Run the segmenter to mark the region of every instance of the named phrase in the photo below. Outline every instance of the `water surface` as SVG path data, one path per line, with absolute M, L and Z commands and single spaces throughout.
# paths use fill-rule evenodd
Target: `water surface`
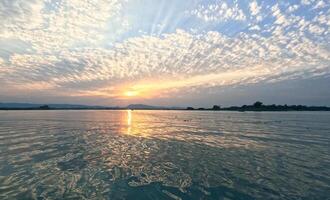
M 330 113 L 322 112 L 264 112 L 260 113 L 167 111 L 0 111 L 0 199 L 156 199 L 292 199 L 330 199 Z

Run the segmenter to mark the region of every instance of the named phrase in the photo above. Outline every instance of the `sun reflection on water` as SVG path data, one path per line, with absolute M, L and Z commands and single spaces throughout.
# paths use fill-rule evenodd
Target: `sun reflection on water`
M 250 140 L 246 138 L 234 136 L 231 132 L 226 131 L 228 125 L 226 124 L 222 128 L 223 123 L 218 122 L 217 127 L 213 127 L 214 124 L 207 123 L 207 120 L 201 120 L 193 114 L 189 113 L 180 114 L 180 118 L 176 118 L 175 115 L 169 117 L 166 112 L 150 111 L 134 111 L 129 109 L 123 112 L 123 117 L 121 122 L 123 125 L 120 133 L 129 136 L 150 139 L 165 140 L 169 141 L 171 140 L 182 141 L 206 145 L 214 147 L 236 147 L 253 148 L 262 147 L 262 145 L 255 141 Z
M 132 110 L 127 110 L 127 134 L 130 135 L 131 135 L 131 131 L 132 121 Z
M 127 110 L 126 118 L 123 118 L 127 121 L 123 122 L 126 124 L 124 133 L 130 136 L 138 137 L 149 138 L 151 135 L 152 130 L 151 127 L 153 127 L 153 123 L 152 121 L 147 115 L 148 112 L 144 113 L 146 112 L 135 111 L 128 109 L 130 110 Z M 134 118 L 133 116 L 134 114 Z

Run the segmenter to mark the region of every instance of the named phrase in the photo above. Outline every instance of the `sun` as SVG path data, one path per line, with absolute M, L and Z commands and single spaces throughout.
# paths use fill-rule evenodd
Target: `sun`
M 139 95 L 139 92 L 137 91 L 127 91 L 126 93 L 125 91 L 125 96 L 130 97 L 134 97 Z

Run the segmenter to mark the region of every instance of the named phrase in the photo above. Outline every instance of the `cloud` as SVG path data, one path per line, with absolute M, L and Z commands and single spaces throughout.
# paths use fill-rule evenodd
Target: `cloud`
M 4 0 L 0 2 L 0 19 L 1 17 L 0 23 L 2 30 L 8 28 L 13 28 L 16 26 L 25 27 L 23 28 L 30 29 L 39 27 L 42 23 L 42 14 L 41 12 L 44 6 L 44 2 L 35 0 Z
M 17 55 L 12 57 L 10 61 L 12 65 L 16 66 L 17 72 L 8 76 L 16 78 L 12 82 L 18 83 L 17 79 L 32 87 L 35 81 L 38 89 L 45 86 L 39 82 L 48 83 L 45 88 L 59 88 L 75 90 L 77 95 L 90 95 L 120 98 L 126 92 L 131 90 L 146 93 L 160 94 L 172 89 L 181 89 L 192 87 L 225 86 L 241 84 L 249 84 L 264 81 L 275 81 L 277 77 L 288 78 L 294 74 L 301 74 L 298 76 L 311 77 L 321 70 L 329 71 L 329 52 L 320 45 L 315 44 L 309 40 L 302 42 L 288 41 L 282 36 L 276 36 L 268 38 L 243 34 L 237 38 L 229 38 L 216 32 L 210 32 L 203 34 L 195 35 L 179 29 L 176 33 L 166 34 L 161 38 L 150 36 L 132 38 L 118 45 L 113 50 L 92 49 L 76 52 L 62 52 L 59 56 Z M 74 85 L 80 85 L 86 82 L 90 86 L 76 90 Z M 286 49 L 281 48 L 283 43 L 287 43 Z M 306 59 L 310 61 L 306 65 Z M 145 84 L 143 80 L 149 80 Z
M 299 5 L 290 5 L 287 10 L 290 14 L 291 13 L 295 11 L 299 8 Z
M 310 0 L 302 0 L 301 3 L 305 5 L 308 5 L 312 3 L 314 1 Z
M 284 26 L 286 26 L 290 25 L 290 23 L 285 15 L 281 11 L 278 4 L 277 4 L 272 7 L 272 9 L 273 15 L 276 19 L 274 23 L 277 24 Z
M 111 27 L 117 29 L 112 31 L 108 25 L 110 19 L 115 21 L 115 17 L 121 8 L 122 2 L 115 0 L 101 0 L 96 2 L 92 0 L 82 0 L 58 1 L 46 0 L 42 1 L 30 0 L 19 0 L 7 1 L 0 3 L 0 16 L 5 17 L 2 21 L 3 28 L 0 31 L 0 38 L 15 38 L 31 44 L 34 51 L 50 53 L 63 49 L 87 46 L 100 45 L 106 38 L 105 33 L 111 32 L 108 37 L 113 36 L 121 32 L 122 30 L 127 29 L 127 23 L 123 19 L 120 27 Z
M 223 1 L 217 1 L 216 3 L 204 5 L 203 4 L 198 6 L 199 7 L 191 11 L 190 12 L 191 15 L 201 19 L 207 22 L 225 22 L 229 20 L 242 21 L 246 20 L 246 17 L 243 12 L 239 7 L 238 4 L 234 4 L 230 5 L 227 3 Z
M 163 96 L 190 91 L 197 91 L 203 88 L 226 87 L 267 82 L 273 82 L 291 79 L 308 78 L 330 74 L 329 30 L 329 8 L 320 6 L 321 12 L 313 12 L 306 16 L 302 15 L 302 10 L 310 11 L 318 2 L 307 1 L 303 4 L 282 4 L 278 3 L 266 5 L 252 1 L 246 9 L 235 1 L 214 1 L 196 5 L 189 10 L 190 16 L 184 16 L 185 24 L 173 32 L 164 30 L 162 34 L 153 35 L 146 32 L 131 32 L 129 18 L 124 17 L 123 11 L 130 1 L 102 0 L 98 1 L 86 0 L 61 1 L 57 3 L 51 0 L 39 1 L 1 1 L 0 6 L 0 15 L 7 16 L 0 22 L 3 26 L 0 32 L 0 41 L 15 41 L 21 49 L 18 51 L 17 45 L 1 47 L 5 55 L 0 55 L 0 84 L 6 86 L 0 88 L 0 92 L 14 95 L 24 91 L 46 93 L 53 95 L 70 96 L 104 97 L 121 100 L 126 92 L 136 92 L 146 97 Z M 206 28 L 201 31 L 191 28 L 197 25 Z M 245 25 L 237 27 L 237 20 Z M 149 24 L 151 31 L 155 24 Z M 141 22 L 144 27 L 148 20 Z M 250 16 L 243 12 L 252 12 Z M 167 15 L 166 19 L 173 19 Z
M 314 8 L 314 9 L 318 9 L 326 7 L 326 3 L 322 0 L 320 1 L 318 1 Z
M 257 30 L 258 31 L 262 29 L 257 25 L 253 25 L 255 26 L 250 27 L 250 30 Z
M 310 25 L 309 27 L 309 31 L 314 34 L 321 35 L 325 32 L 325 29 L 317 25 Z
M 250 5 L 251 14 L 254 15 L 260 14 L 259 13 L 261 9 L 260 5 L 259 7 L 257 1 L 255 0 L 251 2 Z

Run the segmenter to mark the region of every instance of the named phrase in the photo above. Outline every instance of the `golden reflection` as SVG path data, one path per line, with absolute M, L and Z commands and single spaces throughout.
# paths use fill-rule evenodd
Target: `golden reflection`
M 127 134 L 130 135 L 131 135 L 131 131 L 132 121 L 132 110 L 127 110 Z
M 206 145 L 213 147 L 243 147 L 247 148 L 256 147 L 263 147 L 259 143 L 252 140 L 243 139 L 223 130 L 219 131 L 215 131 L 215 134 L 209 134 L 215 129 L 219 127 L 213 127 L 209 128 L 211 125 L 206 119 L 201 121 L 198 115 L 185 115 L 188 113 L 182 112 L 151 111 L 133 110 L 127 110 L 122 122 L 125 125 L 120 133 L 138 138 L 144 138 L 162 140 L 172 140 L 189 142 Z M 222 127 L 222 129 L 232 129 L 230 123 L 229 126 Z
M 132 120 L 132 110 L 127 110 L 127 125 L 130 126 L 131 126 Z
M 139 111 L 127 110 L 126 119 L 126 127 L 127 127 L 124 132 L 124 134 L 137 137 L 144 137 L 146 138 L 150 136 L 151 132 L 150 126 L 153 125 L 150 123 L 150 119 L 146 118 L 146 113 L 142 111 Z

